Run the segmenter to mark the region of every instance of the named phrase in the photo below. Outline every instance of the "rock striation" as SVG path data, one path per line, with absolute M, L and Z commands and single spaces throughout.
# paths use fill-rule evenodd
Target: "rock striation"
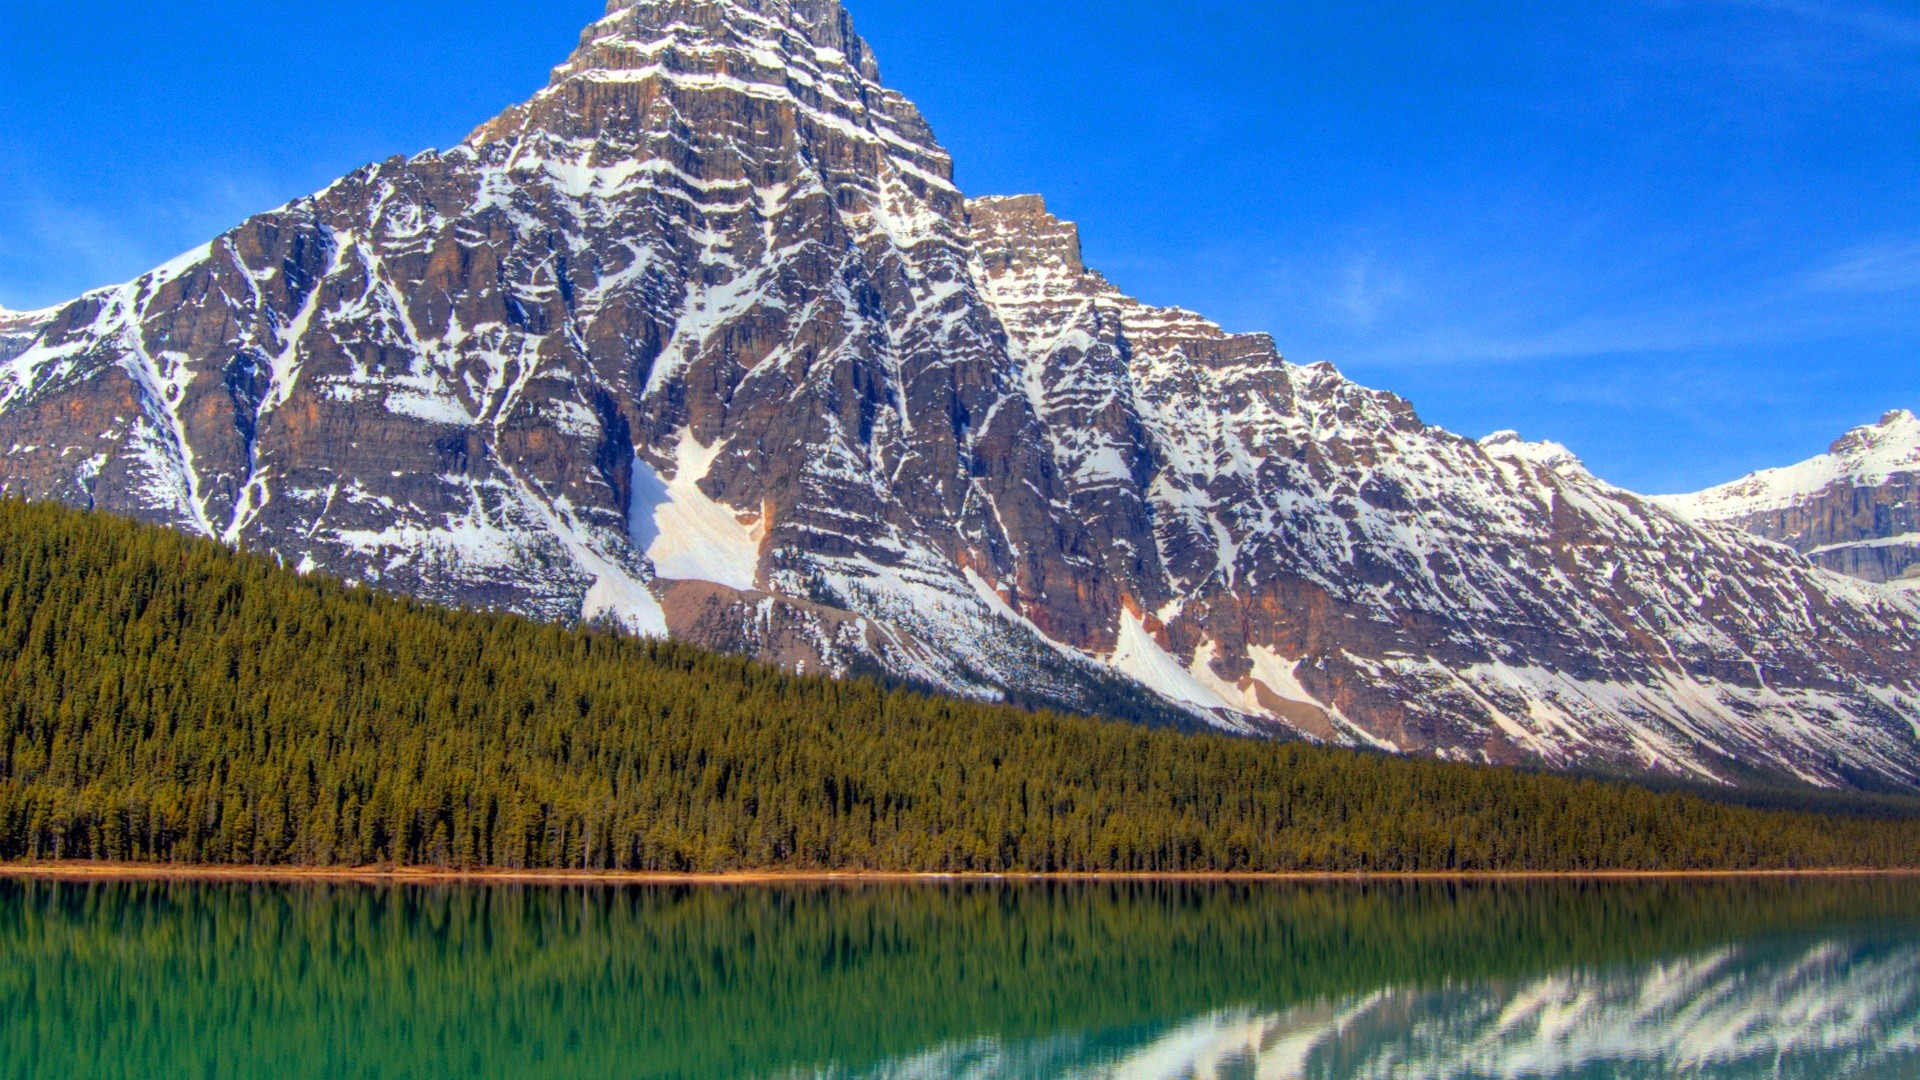
M 1282 359 L 1268 336 L 1230 334 L 1197 315 L 1136 302 L 1083 264 L 1077 231 L 1034 197 L 968 200 L 954 187 L 951 161 L 911 102 L 882 85 L 874 58 L 834 0 L 616 0 L 546 87 L 451 150 L 373 164 L 127 284 L 87 295 L 38 320 L 0 368 L 0 482 L 6 490 L 159 521 L 276 555 L 292 564 L 441 601 L 666 633 L 811 671 L 878 672 L 958 693 L 1483 761 L 1869 787 L 1920 785 L 1920 607 L 1911 595 L 1832 575 L 1781 549 L 1603 484 L 1562 449 L 1503 435 L 1479 444 L 1424 424 L 1406 401 Z

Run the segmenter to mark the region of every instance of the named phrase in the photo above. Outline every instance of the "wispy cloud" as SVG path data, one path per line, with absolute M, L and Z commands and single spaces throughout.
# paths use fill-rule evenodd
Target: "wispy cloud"
M 1813 23 L 1896 47 L 1920 47 L 1920 15 L 1891 10 L 1875 4 L 1844 2 L 1840 0 L 1716 0 L 1723 7 L 1774 13 Z
M 62 294 L 84 291 L 73 286 L 81 282 L 104 284 L 129 276 L 127 269 L 149 260 L 151 243 L 119 224 L 96 213 L 43 198 L 35 198 L 13 208 L 0 231 L 0 285 L 7 299 L 33 306 L 58 300 Z
M 1350 318 L 1346 307 L 1321 305 L 1319 326 L 1292 324 L 1316 339 L 1303 359 L 1331 358 L 1343 364 L 1391 369 L 1644 357 L 1805 346 L 1847 338 L 1873 326 L 1910 325 L 1915 313 L 1907 296 L 1920 296 L 1920 240 L 1887 240 L 1838 250 L 1805 271 L 1788 270 L 1712 293 L 1684 287 L 1616 293 L 1558 267 L 1462 266 L 1449 275 L 1370 262 L 1367 275 L 1395 282 L 1395 294 L 1402 302 L 1370 308 L 1367 322 Z
M 1444 325 L 1345 350 L 1349 363 L 1395 367 L 1516 363 L 1560 359 L 1564 360 L 1765 346 L 1798 336 L 1790 326 L 1753 318 L 1751 312 L 1705 312 L 1625 314 L 1613 317 L 1582 319 L 1540 328 L 1506 328 L 1496 325 Z
M 1359 329 L 1371 328 L 1392 304 L 1409 296 L 1409 286 L 1403 274 L 1370 255 L 1354 255 L 1336 272 L 1328 286 L 1321 290 L 1320 301 L 1334 321 Z
M 1881 242 L 1852 249 L 1838 255 L 1808 276 L 1805 287 L 1815 292 L 1885 294 L 1920 290 L 1920 241 Z
M 1892 89 L 1910 99 L 1914 83 L 1914 61 L 1920 58 L 1920 14 L 1853 0 L 1636 0 L 1649 9 L 1680 16 L 1624 45 L 1631 56 L 1655 63 L 1707 64 L 1780 80 L 1790 87 L 1853 85 Z

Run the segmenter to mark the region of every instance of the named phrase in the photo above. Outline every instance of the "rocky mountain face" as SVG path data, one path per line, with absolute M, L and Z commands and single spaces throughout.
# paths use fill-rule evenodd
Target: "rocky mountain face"
M 545 89 L 451 149 L 372 165 L 138 279 L 59 308 L 0 371 L 0 482 L 7 491 L 166 522 L 334 574 L 439 601 L 625 624 L 816 671 L 886 673 L 955 692 L 1133 716 L 1176 713 L 1205 724 L 1455 758 L 1736 779 L 1765 774 L 1832 786 L 1920 786 L 1920 606 L 1911 595 L 1839 577 L 1729 527 L 1698 523 L 1593 478 L 1565 451 L 1503 435 L 1481 445 L 1424 424 L 1404 400 L 1352 384 L 1331 367 L 1287 365 L 1265 335 L 1231 335 L 1193 313 L 1143 306 L 1082 264 L 1077 232 L 1034 198 L 968 200 L 954 187 L 951 162 L 913 105 L 882 85 L 874 59 L 835 0 L 616 0 Z
M 1790 547 L 1820 566 L 1864 580 L 1920 589 L 1920 422 L 1911 411 L 1900 410 L 1887 413 L 1878 424 L 1857 428 L 1834 443 L 1828 453 L 1790 467 L 1764 471 L 1700 493 L 1662 498 L 1663 504 L 1696 520 L 1725 522 Z
M 48 313 L 18 313 L 0 307 L 0 362 L 4 362 L 25 351 L 32 343 L 48 317 Z

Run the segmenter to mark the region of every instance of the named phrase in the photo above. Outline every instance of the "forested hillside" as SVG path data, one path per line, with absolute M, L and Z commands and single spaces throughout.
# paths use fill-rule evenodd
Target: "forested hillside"
M 805 678 L 676 645 L 492 614 L 445 610 L 309 576 L 163 529 L 51 506 L 0 502 L 0 858 L 104 859 L 182 863 L 418 865 L 704 871 L 751 868 L 1015 871 L 1547 870 L 1910 866 L 1920 864 L 1920 822 L 1761 811 L 1614 784 L 1142 728 L 929 697 L 861 682 Z

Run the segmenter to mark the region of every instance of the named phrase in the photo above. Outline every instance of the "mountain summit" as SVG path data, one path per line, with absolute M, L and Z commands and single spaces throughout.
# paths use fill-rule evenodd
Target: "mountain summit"
M 1789 546 L 1823 567 L 1866 580 L 1920 588 L 1920 422 L 1910 410 L 1893 410 L 1876 424 L 1858 427 L 1832 444 L 1828 453 L 1789 467 L 1763 471 L 1700 493 L 1663 498 L 1660 502 L 1696 520 L 1728 523 Z
M 155 520 L 276 554 L 291 564 L 448 603 L 506 608 L 544 619 L 612 621 L 813 671 L 880 671 L 962 695 L 1027 701 L 1474 760 L 1738 779 L 1761 774 L 1833 786 L 1920 785 L 1920 610 L 1908 595 L 1832 575 L 1775 546 L 1676 514 L 1595 479 L 1565 452 L 1505 437 L 1483 446 L 1424 424 L 1406 401 L 1282 359 L 1266 335 L 1231 335 L 1196 314 L 1141 305 L 1083 264 L 1077 230 L 1035 197 L 968 200 L 953 186 L 951 161 L 913 105 L 886 87 L 842 8 L 824 0 L 645 0 L 611 5 L 545 89 L 449 150 L 372 165 L 133 281 L 63 306 L 0 371 L 0 481 L 7 491 Z

